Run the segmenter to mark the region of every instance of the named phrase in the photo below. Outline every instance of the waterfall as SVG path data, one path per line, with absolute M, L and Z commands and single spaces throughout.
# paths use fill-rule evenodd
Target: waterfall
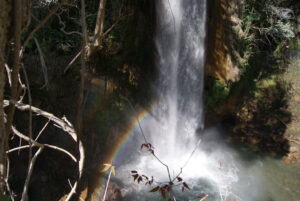
M 183 146 L 183 144 L 176 144 L 184 142 L 184 146 L 189 146 L 194 140 L 196 130 L 203 128 L 203 108 L 202 99 L 204 71 L 204 56 L 206 28 L 206 0 L 168 0 L 164 1 L 158 1 L 157 6 L 157 20 L 156 45 L 159 55 L 158 65 L 160 72 L 160 77 L 158 83 L 158 105 L 153 113 L 160 118 L 157 123 L 162 125 L 162 131 L 158 130 L 156 134 L 151 134 L 152 139 L 154 144 L 158 144 L 158 146 L 168 147 L 169 151 L 173 153 L 177 146 Z M 161 140 L 155 137 L 158 136 L 164 136 L 162 145 Z M 164 154 L 168 150 L 163 150 Z
M 136 201 L 151 200 L 163 200 L 159 193 L 148 193 L 154 186 L 146 186 L 133 181 L 130 171 L 135 170 L 139 173 L 155 179 L 155 186 L 162 183 L 167 184 L 170 179 L 165 164 L 169 169 L 170 177 L 175 178 L 178 174 L 190 185 L 191 191 L 182 193 L 180 189 L 172 188 L 177 200 L 193 200 L 200 195 L 208 194 L 208 201 L 229 199 L 241 201 L 253 201 L 286 200 L 281 198 L 285 196 L 293 198 L 298 197 L 298 191 L 291 185 L 292 192 L 288 187 L 286 195 L 281 191 L 280 182 L 273 184 L 270 178 L 275 178 L 281 175 L 281 168 L 283 164 L 275 160 L 265 160 L 254 155 L 251 162 L 247 161 L 251 151 L 242 149 L 236 151 L 221 140 L 217 140 L 221 131 L 215 128 L 209 129 L 203 129 L 203 104 L 202 100 L 203 88 L 205 53 L 206 21 L 207 4 L 206 0 L 160 0 L 156 2 L 157 9 L 157 26 L 155 40 L 159 57 L 157 64 L 160 73 L 156 83 L 158 99 L 156 104 L 147 118 L 143 119 L 118 153 L 115 162 L 117 169 L 116 181 L 122 183 L 121 191 L 126 200 Z M 146 150 L 141 150 L 141 146 L 145 141 L 153 146 L 155 155 L 159 160 Z M 195 146 L 200 137 L 203 142 L 199 147 Z M 265 178 L 274 167 L 278 168 L 271 175 Z M 279 177 L 278 181 L 283 180 Z

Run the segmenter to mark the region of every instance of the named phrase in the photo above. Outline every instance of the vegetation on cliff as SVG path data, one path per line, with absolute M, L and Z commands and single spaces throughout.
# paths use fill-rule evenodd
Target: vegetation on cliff
M 273 0 L 255 1 L 245 0 L 237 2 L 230 3 L 229 9 L 226 12 L 227 18 L 223 19 L 226 27 L 226 33 L 228 34 L 225 52 L 229 49 L 228 56 L 233 64 L 237 66 L 239 73 L 231 72 L 237 74 L 234 79 L 221 82 L 216 78 L 208 77 L 206 89 L 206 103 L 218 113 L 223 116 L 224 121 L 233 127 L 234 136 L 260 150 L 275 153 L 279 155 L 284 155 L 288 152 L 289 148 L 287 140 L 283 137 L 286 128 L 291 119 L 291 113 L 288 109 L 288 102 L 291 97 L 290 91 L 291 87 L 290 83 L 284 79 L 283 75 L 291 61 L 290 53 L 299 49 L 299 3 L 295 1 L 278 1 Z

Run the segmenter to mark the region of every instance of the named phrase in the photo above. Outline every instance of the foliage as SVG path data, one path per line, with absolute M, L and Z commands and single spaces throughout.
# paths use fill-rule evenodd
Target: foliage
M 77 34 L 72 34 L 68 35 L 62 32 L 62 28 L 66 31 L 80 31 L 80 27 L 79 22 L 80 15 L 79 11 L 77 7 L 69 6 L 65 5 L 60 11 L 51 18 L 49 20 L 35 35 L 40 44 L 41 48 L 46 52 L 50 52 L 56 55 L 64 54 L 69 53 L 73 53 L 74 49 L 78 49 L 80 44 L 80 36 Z M 42 2 L 34 2 L 32 12 L 33 18 L 29 26 L 22 35 L 25 39 L 31 31 L 39 24 L 41 19 L 45 17 L 51 8 L 55 6 L 55 1 L 46 1 Z M 33 40 L 30 40 L 26 48 L 26 52 L 31 53 L 37 53 L 37 51 Z
M 289 40 L 295 37 L 294 30 L 291 22 L 295 19 L 293 10 L 287 7 L 283 7 L 285 0 L 266 0 L 260 1 L 244 0 L 243 5 L 242 24 L 243 26 L 244 36 L 252 38 L 261 47 L 265 44 L 265 47 L 272 46 L 279 43 L 284 40 Z
M 229 84 L 227 84 L 223 82 L 216 78 L 210 77 L 206 78 L 209 79 L 208 84 L 209 89 L 205 90 L 203 95 L 205 104 L 212 108 L 216 107 L 218 104 L 219 103 L 227 98 L 228 94 L 229 94 L 230 88 Z

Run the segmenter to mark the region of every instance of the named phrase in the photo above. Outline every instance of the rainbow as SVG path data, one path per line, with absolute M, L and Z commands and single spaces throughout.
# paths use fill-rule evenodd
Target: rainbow
M 149 114 L 149 110 L 142 109 L 138 109 L 140 110 L 134 114 L 133 115 L 132 120 L 127 127 L 119 137 L 119 140 L 115 143 L 113 147 L 107 156 L 106 160 L 104 161 L 114 161 L 120 150 L 126 142 L 129 137 L 130 136 L 132 135 L 134 130 L 138 127 L 138 124 L 142 122 Z M 154 102 L 152 105 L 151 103 L 151 107 L 152 109 L 155 104 Z
M 135 109 L 131 115 L 130 115 L 129 119 L 125 124 L 120 130 L 122 130 L 122 133 L 118 135 L 117 141 L 113 142 L 112 148 L 110 149 L 101 163 L 111 163 L 111 161 L 114 161 L 120 151 L 120 150 L 126 143 L 127 139 L 135 132 L 133 131 L 137 129 L 139 123 L 141 123 L 148 115 L 149 117 L 149 111 L 151 111 L 155 106 L 157 101 L 153 101 L 148 108 L 149 109 L 141 108 Z M 101 95 L 97 95 L 97 97 L 94 97 L 88 105 L 89 105 L 85 115 L 85 122 L 91 122 L 95 121 L 95 118 L 97 115 L 106 105 L 110 103 L 111 99 L 109 95 L 104 98 Z M 100 174 L 102 175 L 97 179 L 96 184 L 96 188 L 94 192 L 99 190 L 100 187 L 103 183 L 104 182 L 103 178 L 104 174 Z M 103 168 L 103 164 L 99 164 L 99 171 L 100 173 Z

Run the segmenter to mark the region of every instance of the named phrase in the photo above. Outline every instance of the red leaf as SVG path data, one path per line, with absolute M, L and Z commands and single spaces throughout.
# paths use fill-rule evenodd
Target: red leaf
M 138 183 L 142 182 L 143 180 L 141 176 L 138 178 Z
M 189 186 L 184 182 L 183 181 L 183 186 L 186 188 L 190 190 Z
M 184 186 L 182 186 L 182 192 L 184 192 Z
M 160 187 L 158 186 L 156 187 L 151 190 L 150 191 L 150 192 L 154 192 L 158 191 Z
M 142 175 L 147 181 L 149 178 L 147 176 L 143 175 Z
M 160 191 L 163 198 L 166 199 L 165 191 L 164 188 L 161 188 Z
M 182 178 L 181 177 L 177 177 L 178 182 L 181 182 L 182 180 Z
M 132 175 L 134 179 L 134 181 L 140 176 L 137 174 L 134 175 Z
M 151 176 L 151 180 L 149 182 L 150 186 L 154 181 L 153 176 Z
M 120 189 L 119 190 L 118 188 L 114 190 L 114 194 L 118 194 L 116 193 L 120 194 L 120 192 L 121 194 Z
M 134 170 L 130 172 L 133 173 L 133 174 L 138 172 Z

